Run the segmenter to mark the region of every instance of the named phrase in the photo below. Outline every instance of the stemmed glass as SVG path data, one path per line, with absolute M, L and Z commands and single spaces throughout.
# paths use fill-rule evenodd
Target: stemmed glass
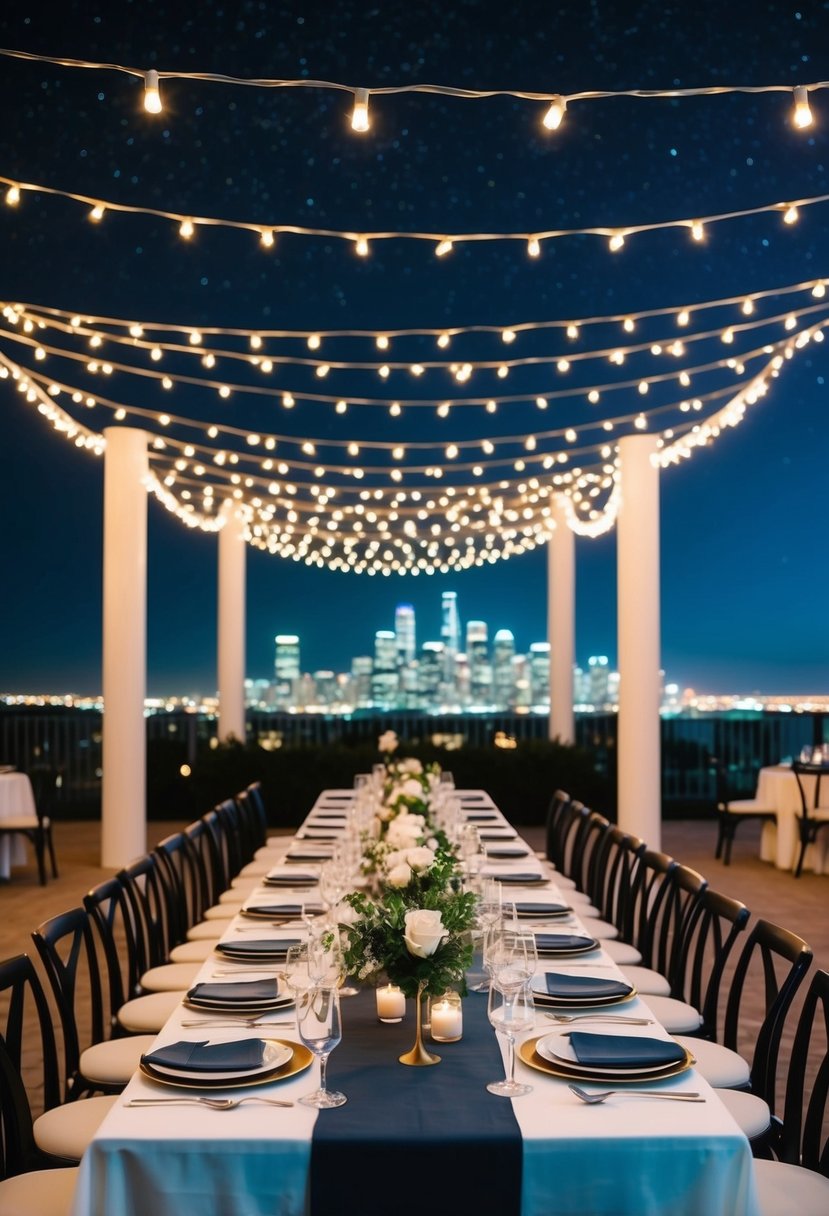
M 495 1095 L 511 1097 L 521 1096 L 532 1091 L 533 1086 L 514 1080 L 515 1050 L 515 1040 L 518 1033 L 532 1030 L 535 1019 L 535 1011 L 532 993 L 528 981 L 505 989 L 493 980 L 490 985 L 488 1001 L 488 1018 L 497 1035 L 503 1036 L 507 1044 L 507 1060 L 504 1080 L 487 1084 L 487 1090 Z
M 335 909 L 345 894 L 346 886 L 345 874 L 342 867 L 339 863 L 332 860 L 322 866 L 319 879 L 319 893 L 326 910 L 326 919 L 331 926 L 335 923 Z
M 297 993 L 296 1007 L 298 1032 L 303 1043 L 320 1059 L 320 1083 L 317 1089 L 299 1099 L 301 1103 L 320 1109 L 334 1108 L 342 1105 L 348 1100 L 342 1092 L 327 1090 L 326 1079 L 327 1062 L 331 1051 L 341 1042 L 341 1020 L 338 988 L 334 986 L 315 986 Z
M 314 986 L 315 981 L 313 976 L 312 959 L 312 953 L 308 942 L 302 942 L 288 947 L 283 970 L 283 974 L 287 985 L 297 1000 L 300 993 L 308 990 Z

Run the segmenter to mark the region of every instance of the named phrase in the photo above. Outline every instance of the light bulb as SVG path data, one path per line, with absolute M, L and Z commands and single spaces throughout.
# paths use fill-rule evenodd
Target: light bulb
M 263 247 L 270 248 L 274 246 L 275 240 L 273 231 L 269 229 L 262 229 L 260 235 L 260 242 Z
M 623 323 L 623 328 L 625 332 L 630 333 L 634 332 L 635 324 L 632 318 L 627 317 Z
M 796 223 L 799 217 L 798 208 L 794 205 L 790 205 L 785 211 L 783 217 L 783 222 L 789 225 Z
M 104 217 L 104 208 L 101 204 L 97 204 L 90 209 L 89 218 L 92 222 L 98 222 Z
M 369 114 L 368 110 L 369 102 L 369 90 L 364 88 L 355 89 L 354 99 L 354 106 L 351 118 L 351 124 L 352 130 L 359 132 L 365 132 L 369 130 Z
M 793 121 L 795 126 L 802 129 L 812 125 L 813 119 L 812 113 L 810 109 L 807 89 L 803 86 L 799 86 L 794 89 L 794 106 Z
M 813 288 L 811 293 L 814 298 L 823 298 L 826 293 L 826 285 L 822 282 L 817 282 Z
M 579 335 L 579 330 L 576 324 L 570 323 L 572 324 L 568 324 L 566 331 L 566 335 L 568 339 L 575 340 Z
M 742 313 L 747 316 L 751 315 L 755 310 L 754 303 L 750 298 L 746 298 L 743 302 L 742 307 Z
M 502 331 L 501 337 L 503 342 L 507 344 L 510 344 L 515 341 L 516 335 L 515 331 L 511 329 L 506 329 Z
M 5 199 L 7 205 L 12 206 L 16 206 L 20 200 L 20 188 L 16 185 L 11 185 L 6 192 Z
M 624 246 L 625 240 L 624 235 L 620 233 L 616 233 L 610 237 L 608 244 L 610 251 L 615 252 L 619 250 Z
M 193 236 L 195 230 L 193 222 L 188 219 L 181 222 L 179 233 L 182 238 L 188 240 Z
M 677 316 L 677 324 L 684 327 L 688 325 L 690 319 L 690 315 L 688 309 L 682 309 Z
M 375 340 L 377 348 L 381 350 L 388 350 L 389 346 L 389 338 L 385 335 L 378 335 Z
M 540 256 L 541 248 L 538 238 L 532 237 L 534 238 L 529 238 L 527 245 L 527 253 L 529 257 L 536 258 Z
M 549 130 L 558 130 L 561 124 L 567 107 L 566 101 L 561 95 L 556 95 L 552 99 L 542 121 L 545 128 Z
M 691 234 L 693 239 L 699 242 L 704 240 L 704 228 L 702 222 L 697 220 L 692 222 L 691 227 Z
M 359 236 L 355 242 L 355 251 L 358 256 L 363 257 L 367 257 L 369 254 L 369 244 L 368 239 L 364 236 Z
M 146 112 L 156 114 L 162 111 L 162 104 L 160 95 L 159 76 L 157 71 L 153 69 L 146 72 L 144 78 L 144 107 Z
M 450 239 L 446 238 L 437 243 L 435 250 L 435 255 L 438 257 L 442 257 L 452 251 L 453 247 L 453 243 Z

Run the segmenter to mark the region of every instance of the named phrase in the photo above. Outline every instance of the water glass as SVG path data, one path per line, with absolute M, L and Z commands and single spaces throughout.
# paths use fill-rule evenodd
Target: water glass
M 331 1052 L 341 1041 L 341 1020 L 338 988 L 327 987 L 313 987 L 297 994 L 297 1026 L 300 1039 L 320 1060 L 320 1083 L 317 1089 L 299 1099 L 300 1103 L 320 1109 L 334 1108 L 342 1105 L 348 1100 L 342 1092 L 328 1090 L 326 1081 L 327 1063 Z

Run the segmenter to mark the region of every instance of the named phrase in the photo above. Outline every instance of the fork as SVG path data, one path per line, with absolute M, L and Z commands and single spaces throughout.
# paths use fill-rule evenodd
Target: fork
M 604 1091 L 589 1093 L 574 1084 L 569 1084 L 568 1087 L 580 1100 L 589 1105 L 595 1105 L 603 1103 L 610 1097 L 618 1094 L 625 1095 L 646 1097 L 684 1102 L 704 1102 L 705 1098 L 693 1091 L 684 1091 L 672 1093 L 658 1091 L 644 1090 Z
M 174 1104 L 191 1104 L 202 1105 L 214 1110 L 230 1110 L 246 1103 L 262 1103 L 282 1107 L 293 1107 L 293 1102 L 258 1096 L 250 1096 L 239 1098 L 211 1098 L 204 1096 L 193 1096 L 195 1097 L 143 1098 L 131 1099 L 125 1103 L 126 1107 Z
M 590 1014 L 572 1015 L 548 1013 L 544 1013 L 545 1017 L 559 1023 L 569 1023 L 583 1021 L 589 1021 L 616 1022 L 631 1025 L 653 1025 L 652 1019 L 606 1014 Z
M 197 1027 L 228 1027 L 235 1026 L 247 1028 L 259 1028 L 295 1025 L 295 1018 L 270 1021 L 253 1018 L 236 1018 L 234 1019 L 217 1020 L 211 1019 L 185 1020 L 181 1022 L 182 1027 L 190 1028 Z

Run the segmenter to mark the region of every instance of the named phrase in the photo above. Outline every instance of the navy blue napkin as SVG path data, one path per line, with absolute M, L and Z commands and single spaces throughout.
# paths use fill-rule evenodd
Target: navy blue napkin
M 185 1071 L 224 1072 L 254 1070 L 263 1064 L 265 1044 L 260 1038 L 212 1044 L 207 1041 L 198 1042 L 180 1041 L 162 1047 L 142 1057 L 147 1064 Z
M 528 885 L 546 883 L 544 876 L 537 872 L 515 872 L 507 871 L 501 872 L 491 871 L 487 871 L 486 877 L 491 877 L 500 882 L 509 884 Z
M 530 851 L 523 846 L 506 844 L 502 846 L 487 848 L 487 856 L 498 858 L 507 858 L 528 856 Z
M 574 975 L 555 973 L 547 973 L 533 980 L 533 990 L 551 997 L 560 997 L 570 999 L 583 998 L 588 999 L 628 996 L 633 992 L 632 986 L 621 981 L 599 977 Z
M 571 1032 L 569 1036 L 570 1045 L 579 1063 L 595 1067 L 636 1066 L 656 1066 L 682 1062 L 687 1057 L 684 1048 L 674 1041 L 636 1036 L 597 1034 L 586 1032 Z
M 192 999 L 218 1001 L 243 1005 L 252 1001 L 257 1002 L 277 999 L 278 993 L 278 981 L 274 978 L 267 978 L 257 981 L 240 981 L 221 983 L 200 982 L 188 991 L 187 996 Z
M 218 942 L 215 948 L 218 952 L 239 955 L 247 954 L 251 956 L 285 954 L 290 946 L 300 945 L 300 939 L 284 939 L 280 940 L 268 939 L 251 939 Z
M 255 915 L 264 918 L 272 918 L 277 919 L 281 918 L 292 919 L 298 917 L 302 914 L 302 905 L 298 903 L 274 904 L 253 904 L 244 909 L 245 915 Z M 306 905 L 309 911 L 316 910 L 320 912 L 324 910 L 320 904 L 312 909 L 310 905 Z
M 552 954 L 560 952 L 569 953 L 578 950 L 585 950 L 598 947 L 598 943 L 595 939 L 575 934 L 555 934 L 535 933 L 535 938 L 538 951 L 542 953 Z
M 548 903 L 519 901 L 514 904 L 517 913 L 532 916 L 538 916 L 538 917 L 559 915 L 571 911 L 571 907 L 565 905 Z
M 310 886 L 317 885 L 320 878 L 316 875 L 308 873 L 297 872 L 296 874 L 287 874 L 269 875 L 265 877 L 263 881 L 265 886 L 291 888 L 301 886 Z

